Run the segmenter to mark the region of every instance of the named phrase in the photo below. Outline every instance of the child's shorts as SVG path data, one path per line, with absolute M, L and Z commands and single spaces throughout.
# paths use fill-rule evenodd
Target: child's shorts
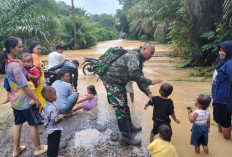
M 84 101 L 81 105 L 84 110 L 90 110 L 94 108 L 95 106 L 96 108 L 96 104 L 88 100 L 86 101 Z
M 15 125 L 23 124 L 23 123 L 27 121 L 30 126 L 34 125 L 38 125 L 41 124 L 42 118 L 40 114 L 38 108 L 37 110 L 35 103 L 34 105 L 27 109 L 23 110 L 17 110 L 13 108 L 13 113 L 15 118 L 14 122 L 15 120 Z
M 206 125 L 201 125 L 193 124 L 192 131 L 191 140 L 190 144 L 193 146 L 197 146 L 197 147 L 201 145 L 206 146 L 208 145 L 208 129 Z
M 168 124 L 166 125 L 170 126 L 171 129 L 171 127 L 170 122 L 166 121 L 163 121 L 153 120 L 153 128 L 151 132 L 151 133 L 155 135 L 158 134 L 158 129 L 161 124 Z

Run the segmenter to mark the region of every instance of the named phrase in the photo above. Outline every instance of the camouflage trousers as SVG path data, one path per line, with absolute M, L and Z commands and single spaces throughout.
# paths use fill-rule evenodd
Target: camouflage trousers
M 120 87 L 112 85 L 106 84 L 104 84 L 107 92 L 107 97 L 109 102 L 113 107 L 115 111 L 116 117 L 116 119 L 121 119 L 123 117 L 127 117 L 129 113 L 128 109 L 130 109 L 126 106 L 128 106 L 127 97 L 127 93 L 125 87 Z

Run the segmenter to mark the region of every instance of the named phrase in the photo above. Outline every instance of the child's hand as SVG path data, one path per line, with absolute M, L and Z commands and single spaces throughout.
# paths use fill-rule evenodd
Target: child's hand
M 58 116 L 58 120 L 60 121 L 64 119 L 64 115 L 60 114 Z
M 146 110 L 149 105 L 147 103 L 144 107 L 144 110 Z
M 189 105 L 187 108 L 187 112 L 190 113 L 192 112 L 192 109 Z
M 175 121 L 178 125 L 180 122 L 177 118 Z
M 192 112 L 192 111 L 187 109 L 188 114 L 191 114 Z

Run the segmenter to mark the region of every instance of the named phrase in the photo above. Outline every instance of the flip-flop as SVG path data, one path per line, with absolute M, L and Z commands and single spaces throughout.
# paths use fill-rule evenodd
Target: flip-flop
M 36 156 L 38 156 L 46 152 L 47 152 L 48 146 L 49 145 L 43 145 L 43 149 L 39 150 L 40 151 L 35 151 L 34 154 Z
M 13 157 L 18 157 L 26 148 L 26 146 L 20 146 L 20 150 L 16 153 L 13 153 Z

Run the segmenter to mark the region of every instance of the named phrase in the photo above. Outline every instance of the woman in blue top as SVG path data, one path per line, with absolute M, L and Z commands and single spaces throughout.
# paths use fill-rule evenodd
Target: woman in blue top
M 221 60 L 220 61 L 217 65 L 214 73 L 212 85 L 213 108 L 213 113 L 215 122 L 217 123 L 219 132 L 223 133 L 225 139 L 230 139 L 231 133 L 231 121 L 232 101 L 232 40 L 228 41 L 226 41 L 220 44 L 219 45 L 219 55 Z

